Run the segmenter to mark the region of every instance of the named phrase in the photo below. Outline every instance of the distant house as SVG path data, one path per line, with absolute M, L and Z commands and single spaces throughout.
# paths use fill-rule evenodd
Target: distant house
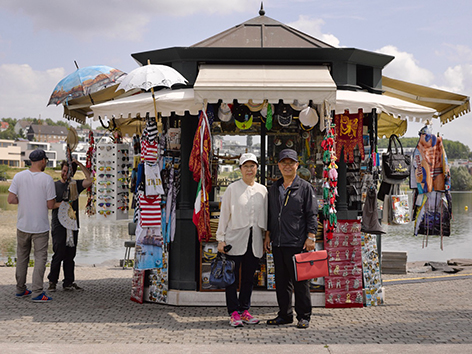
M 20 134 L 20 130 L 22 132 L 23 138 L 26 138 L 29 127 L 31 124 L 32 123 L 28 121 L 23 119 L 22 120 L 18 120 L 14 128 L 14 130 L 16 134 Z
M 9 127 L 9 123 L 5 122 L 0 122 L 0 132 L 6 131 Z
M 27 134 L 27 138 L 29 141 L 44 142 L 54 143 L 55 142 L 65 141 L 68 134 L 68 128 L 61 126 L 53 126 L 45 125 L 31 124 L 28 130 Z
M 12 167 L 21 167 L 21 149 L 19 146 L 15 146 L 15 141 L 11 140 L 0 139 L 0 165 L 6 165 Z

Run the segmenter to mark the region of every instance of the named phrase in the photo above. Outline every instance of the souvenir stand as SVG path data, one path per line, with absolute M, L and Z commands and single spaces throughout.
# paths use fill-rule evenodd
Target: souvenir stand
M 133 58 L 144 66 L 148 63 L 168 65 L 179 71 L 189 82 L 186 89 L 157 91 L 154 99 L 148 92 L 92 106 L 95 118 L 115 116 L 122 129 L 136 130 L 135 118 L 149 130 L 141 135 L 141 164 L 158 164 L 163 190 L 150 203 L 139 194 L 149 186 L 145 183 L 134 195 L 138 208 L 151 205 L 160 216 L 161 223 L 149 227 L 155 229 L 148 233 L 142 223 L 143 212 L 135 216 L 143 231 L 138 230 L 133 298 L 138 301 L 153 301 L 179 305 L 225 305 L 222 289 L 212 289 L 207 281 L 210 262 L 216 254 L 215 234 L 218 224 L 219 202 L 227 185 L 238 178 L 237 160 L 241 153 L 254 151 L 260 162 L 257 181 L 269 187 L 280 176 L 277 166 L 277 153 L 285 147 L 297 150 L 300 163 L 299 175 L 314 185 L 319 204 L 319 225 L 316 247 L 327 249 L 330 257 L 330 277 L 311 280 L 313 306 L 346 307 L 381 304 L 382 300 L 380 269 L 380 230 L 363 228 L 362 218 L 365 199 L 379 179 L 379 158 L 376 147 L 377 137 L 394 132 L 405 118 L 430 119 L 438 108 L 430 108 L 382 94 L 382 70 L 394 57 L 352 48 L 335 48 L 266 16 L 262 8 L 259 16 L 187 48 L 174 47 L 132 54 Z M 253 306 L 275 306 L 273 263 L 269 253 L 261 262 L 255 278 L 256 290 L 253 295 Z M 157 147 L 148 134 L 154 118 L 143 118 L 154 110 L 153 103 L 157 104 L 157 123 L 162 122 L 162 133 L 157 134 Z M 139 268 L 152 253 L 154 271 Z M 227 142 L 233 139 L 247 142 L 242 148 Z M 157 155 L 147 162 L 145 154 L 151 151 Z M 156 172 L 153 187 L 159 186 Z M 398 94 L 403 86 L 391 91 Z

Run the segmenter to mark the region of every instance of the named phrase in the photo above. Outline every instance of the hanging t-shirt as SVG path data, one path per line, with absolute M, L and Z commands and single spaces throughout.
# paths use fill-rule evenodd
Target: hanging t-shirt
M 160 169 L 159 164 L 150 165 L 146 163 L 144 164 L 145 170 L 145 194 L 148 196 L 154 196 L 164 194 L 164 191 L 160 174 Z
M 159 194 L 157 197 L 148 197 L 144 195 L 140 195 L 140 223 L 141 227 L 161 227 L 161 198 Z
M 158 159 L 158 146 L 157 141 L 150 142 L 146 140 L 142 140 L 141 145 L 141 159 L 142 161 L 146 161 L 152 163 L 156 163 Z

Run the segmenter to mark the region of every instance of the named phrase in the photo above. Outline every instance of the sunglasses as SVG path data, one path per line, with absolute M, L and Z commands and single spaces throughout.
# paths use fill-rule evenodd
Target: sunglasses
M 129 178 L 127 177 L 121 177 L 123 178 L 118 178 L 118 181 L 123 182 L 128 182 L 129 180 Z
M 127 189 L 128 189 L 128 185 L 127 184 L 123 184 L 123 185 L 118 186 L 118 188 Z
M 121 161 L 129 161 L 129 157 L 125 156 L 124 155 L 121 159 L 123 160 Z
M 124 192 L 120 192 L 116 194 L 119 195 L 126 195 L 127 197 L 128 193 L 127 191 Z
M 101 166 L 97 169 L 99 169 L 99 171 L 105 171 L 103 170 L 109 171 L 114 170 L 114 168 L 110 166 Z
M 111 215 L 109 214 L 114 213 L 114 211 L 110 210 L 99 210 L 98 213 L 102 215 Z
M 112 205 L 113 205 L 113 204 L 109 202 L 104 202 L 106 203 L 101 203 L 97 204 L 101 207 L 106 207 L 104 206 L 109 207 Z
M 114 197 L 112 196 L 108 196 L 104 195 L 106 196 L 98 196 L 98 199 L 108 200 L 109 199 L 114 199 Z
M 110 161 L 98 161 L 98 163 L 109 165 L 110 165 L 114 162 Z
M 123 210 L 121 211 L 127 210 L 130 208 L 127 206 L 120 206 L 122 207 L 118 207 L 118 209 Z
M 97 147 L 101 150 L 105 150 L 106 148 L 106 151 L 109 151 L 114 147 L 110 146 L 101 146 Z
M 97 190 L 101 193 L 109 193 L 113 191 L 112 189 L 105 188 L 101 188 Z
M 101 185 L 106 185 L 108 186 L 114 184 L 114 182 L 110 181 L 99 181 L 98 184 Z
M 105 178 L 110 178 L 114 176 L 115 175 L 109 174 L 100 174 L 98 175 L 100 178 L 107 177 Z

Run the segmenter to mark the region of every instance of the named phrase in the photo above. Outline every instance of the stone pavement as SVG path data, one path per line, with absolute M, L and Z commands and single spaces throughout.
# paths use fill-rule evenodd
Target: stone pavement
M 407 276 L 383 275 L 387 305 L 370 308 L 342 309 L 314 308 L 310 329 L 299 330 L 293 325 L 277 327 L 267 326 L 265 320 L 275 317 L 277 309 L 272 307 L 252 308 L 252 313 L 264 322 L 258 325 L 239 328 L 230 328 L 224 307 L 179 307 L 147 303 L 139 304 L 129 301 L 132 270 L 108 266 L 95 267 L 77 267 L 76 276 L 78 284 L 86 289 L 82 292 L 65 292 L 60 289 L 52 294 L 53 302 L 45 304 L 32 302 L 28 299 L 16 299 L 14 295 L 15 289 L 14 268 L 0 266 L 0 353 L 134 353 L 154 351 L 168 353 L 236 353 L 254 351 L 258 353 L 292 353 L 296 351 L 333 354 L 352 353 L 472 353 L 472 271 L 462 272 L 455 276 L 444 274 L 411 274 Z M 430 278 L 413 281 L 407 278 Z M 32 268 L 27 277 L 30 285 Z

